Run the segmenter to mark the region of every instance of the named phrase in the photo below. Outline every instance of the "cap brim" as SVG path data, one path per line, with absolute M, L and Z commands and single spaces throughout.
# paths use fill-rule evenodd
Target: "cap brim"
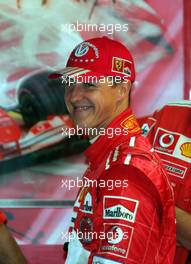
M 54 72 L 50 74 L 49 74 L 48 78 L 51 79 L 59 79 L 65 77 L 75 79 L 76 81 L 85 82 L 90 82 L 95 81 L 103 77 L 103 74 L 96 72 L 94 72 L 90 70 L 82 68 L 74 67 L 67 67 L 62 70 L 56 71 L 58 72 Z

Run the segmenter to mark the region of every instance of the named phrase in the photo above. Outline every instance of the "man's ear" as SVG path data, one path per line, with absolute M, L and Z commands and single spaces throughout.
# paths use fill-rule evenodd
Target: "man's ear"
M 124 99 L 125 98 L 127 99 L 129 96 L 130 91 L 132 84 L 130 80 L 124 80 L 123 82 L 118 85 L 118 96 L 117 101 L 120 101 Z

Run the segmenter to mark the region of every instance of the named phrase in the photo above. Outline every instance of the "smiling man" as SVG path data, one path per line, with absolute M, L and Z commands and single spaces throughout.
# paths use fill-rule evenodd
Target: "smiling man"
M 140 128 L 129 106 L 130 91 L 135 78 L 135 72 L 133 59 L 128 49 L 120 43 L 105 37 L 87 40 L 78 45 L 72 52 L 67 63 L 66 68 L 59 72 L 52 74 L 50 78 L 61 78 L 65 89 L 65 102 L 76 127 L 82 129 L 84 133 L 89 135 L 92 144 L 88 149 L 85 154 L 89 162 L 89 167 L 83 177 L 83 185 L 79 191 L 74 207 L 72 220 L 68 235 L 69 245 L 64 247 L 67 252 L 66 264 L 125 264 L 129 263 L 160 264 L 170 264 L 173 260 L 175 249 L 175 222 L 173 196 L 166 176 L 158 158 L 146 139 L 142 137 Z M 112 129 L 113 137 L 107 135 Z M 113 182 L 113 188 L 109 188 Z
M 106 128 L 108 124 L 126 108 L 126 101 L 121 101 L 120 99 L 123 94 L 129 94 L 131 87 L 130 82 L 121 83 L 121 90 L 115 89 L 117 83 L 117 79 L 113 78 L 113 86 L 112 84 L 112 79 L 107 79 L 105 76 L 102 83 L 100 80 L 96 83 L 97 82 L 83 83 L 79 83 L 77 78 L 76 83 L 73 83 L 74 79 L 72 79 L 72 83 L 66 82 L 65 93 L 65 100 L 69 111 L 72 118 L 74 122 L 79 128 L 83 129 L 86 134 L 91 138 L 101 133 L 102 128 Z M 90 78 L 84 77 L 84 82 L 86 79 L 90 80 L 94 77 Z

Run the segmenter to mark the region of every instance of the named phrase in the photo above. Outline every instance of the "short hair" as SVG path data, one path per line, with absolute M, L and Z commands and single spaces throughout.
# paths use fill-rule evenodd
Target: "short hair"
M 119 76 L 110 76 L 111 79 L 110 79 L 112 82 L 112 86 L 117 86 L 119 84 L 124 83 L 122 82 L 127 81 L 121 77 L 120 81 L 118 77 Z M 131 93 L 132 87 L 129 92 L 128 105 L 130 105 L 131 101 Z

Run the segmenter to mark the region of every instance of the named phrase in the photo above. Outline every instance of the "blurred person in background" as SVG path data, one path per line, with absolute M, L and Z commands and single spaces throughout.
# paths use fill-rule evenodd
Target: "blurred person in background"
M 177 232 L 177 246 L 174 264 L 185 264 L 188 258 L 189 250 L 191 250 L 191 101 L 181 101 L 166 105 L 161 109 L 157 111 L 152 115 L 148 117 L 139 120 L 141 125 L 142 125 L 143 135 L 147 136 L 153 146 L 160 157 L 167 172 L 174 191 L 176 208 Z

